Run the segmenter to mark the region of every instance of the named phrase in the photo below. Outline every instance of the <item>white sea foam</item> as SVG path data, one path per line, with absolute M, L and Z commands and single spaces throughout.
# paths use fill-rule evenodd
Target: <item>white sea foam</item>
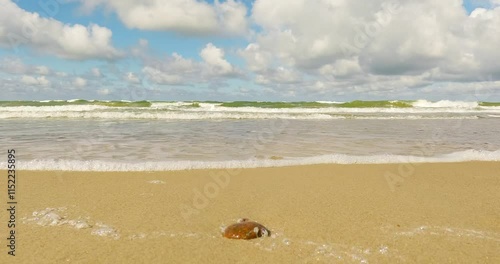
M 65 209 L 66 208 L 58 208 L 60 209 L 52 208 L 48 208 L 38 211 L 34 211 L 32 214 L 33 218 L 27 219 L 28 223 L 30 221 L 36 223 L 37 225 L 44 226 L 55 226 L 60 225 L 62 224 L 65 217 L 60 215 Z
M 61 226 L 66 225 L 72 227 L 76 229 L 85 229 L 93 227 L 88 223 L 86 219 L 80 219 L 82 218 L 74 219 L 68 219 L 66 212 L 67 208 L 63 207 L 58 208 L 48 208 L 38 211 L 34 211 L 32 214 L 33 217 L 24 219 L 24 223 L 33 223 L 42 226 Z
M 358 108 L 338 107 L 334 106 L 321 108 L 265 108 L 256 106 L 240 107 L 225 107 L 218 103 L 198 103 L 199 107 L 192 107 L 192 102 L 153 102 L 151 107 L 122 107 L 118 108 L 101 105 L 71 105 L 49 106 L 12 106 L 0 108 L 0 119 L 17 118 L 73 118 L 96 119 L 142 119 L 165 120 L 191 120 L 200 119 L 204 120 L 217 119 L 301 119 L 322 120 L 347 118 L 370 119 L 427 119 L 474 118 L 478 116 L 489 118 L 500 114 L 500 107 L 490 106 L 479 106 L 478 102 L 450 101 L 445 100 L 436 102 L 432 102 L 424 100 L 419 100 L 412 103 L 414 107 L 404 108 L 388 108 L 366 107 Z M 326 104 L 337 104 L 341 102 L 317 101 Z
M 500 234 L 495 232 L 479 230 L 467 229 L 449 227 L 431 226 L 424 226 L 426 225 L 409 230 L 396 232 L 396 235 L 403 236 L 431 235 L 436 236 L 444 236 L 464 238 L 465 237 L 475 239 L 490 240 L 500 242 Z
M 487 109 L 445 108 L 334 108 L 306 109 L 272 109 L 249 107 L 232 108 L 211 106 L 206 108 L 166 109 L 127 108 L 113 109 L 105 106 L 91 105 L 69 105 L 65 106 L 52 106 L 36 107 L 32 106 L 14 107 L 0 107 L 0 119 L 25 118 L 62 118 L 85 119 L 130 119 L 153 120 L 206 120 L 229 119 L 287 119 L 310 120 L 326 120 L 350 118 L 355 119 L 451 119 L 458 118 L 463 119 L 474 118 L 478 116 L 494 118 L 500 114 L 500 107 L 492 107 Z
M 42 112 L 45 113 L 61 113 L 70 112 L 68 113 L 75 112 L 85 112 L 92 111 L 100 109 L 102 110 L 109 109 L 109 107 L 98 105 L 62 105 L 58 106 L 26 106 L 8 107 L 4 107 L 0 108 L 0 113 L 6 113 L 4 112 L 11 113 L 33 113 L 33 114 Z
M 314 101 L 318 103 L 329 104 L 341 104 L 346 102 L 336 101 Z
M 89 217 L 84 218 L 80 217 L 75 218 L 70 216 L 66 207 L 60 207 L 58 208 L 46 208 L 32 213 L 32 217 L 25 217 L 22 219 L 24 224 L 35 224 L 41 226 L 47 226 L 51 227 L 64 226 L 71 227 L 77 229 L 92 229 L 91 234 L 94 235 L 106 237 L 110 237 L 114 239 L 119 239 L 120 237 L 119 231 L 112 227 L 99 222 L 94 224 L 93 224 Z
M 165 184 L 165 182 L 160 180 L 150 180 L 152 181 L 148 181 L 148 183 L 153 184 Z
M 115 239 L 119 239 L 120 237 L 119 233 L 118 232 L 115 228 L 109 226 L 101 223 L 96 223 L 96 228 L 93 230 L 92 230 L 91 234 L 94 235 L 105 237 L 110 237 Z
M 456 101 L 443 100 L 435 102 L 431 102 L 426 100 L 418 100 L 412 104 L 414 107 L 427 108 L 440 108 L 461 109 L 471 109 L 476 108 L 479 106 L 478 102 Z
M 392 155 L 357 156 L 341 154 L 324 155 L 320 156 L 300 158 L 286 158 L 279 160 L 240 160 L 218 161 L 192 161 L 148 162 L 137 163 L 115 162 L 91 160 L 86 161 L 72 160 L 36 160 L 28 161 L 20 160 L 18 163 L 18 168 L 24 170 L 51 170 L 74 171 L 168 171 L 198 169 L 219 169 L 242 168 L 273 167 L 319 164 L 376 164 L 399 163 L 415 163 L 448 162 L 483 161 L 500 161 L 500 150 L 494 151 L 485 151 L 467 150 L 443 155 L 427 157 Z M 6 162 L 0 162 L 0 167 L 6 167 Z

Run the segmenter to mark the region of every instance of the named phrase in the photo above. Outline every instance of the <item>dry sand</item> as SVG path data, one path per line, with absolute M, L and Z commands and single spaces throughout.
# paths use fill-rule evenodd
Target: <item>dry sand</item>
M 80 172 L 18 171 L 16 257 L 7 256 L 7 216 L 2 208 L 0 232 L 2 240 L 0 263 L 455 263 L 500 263 L 500 162 L 470 162 L 442 164 L 323 165 L 235 170 L 201 170 L 170 172 Z M 234 222 L 242 216 L 260 222 L 274 232 L 271 237 L 247 241 L 225 239 L 220 236 L 220 227 Z M 2 187 L 4 193 L 0 201 L 6 207 L 6 190 Z M 386 175 L 392 175 L 389 182 Z

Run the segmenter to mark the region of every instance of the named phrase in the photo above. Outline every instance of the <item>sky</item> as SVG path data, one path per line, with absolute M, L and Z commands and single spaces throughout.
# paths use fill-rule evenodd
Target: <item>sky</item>
M 38 0 L 0 0 L 0 100 L 28 100 L 85 99 L 138 101 L 142 100 L 291 101 L 408 100 L 424 99 L 429 100 L 500 101 L 500 0 L 275 0 Z

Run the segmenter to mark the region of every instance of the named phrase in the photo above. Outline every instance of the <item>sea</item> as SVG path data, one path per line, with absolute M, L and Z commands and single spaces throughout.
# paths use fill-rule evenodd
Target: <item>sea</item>
M 29 170 L 112 171 L 158 171 L 215 168 L 249 168 L 331 163 L 354 164 L 425 162 L 500 161 L 500 102 L 438 101 L 417 100 L 409 101 L 357 101 L 345 102 L 325 101 L 303 102 L 261 102 L 239 101 L 229 102 L 207 101 L 104 101 L 75 99 L 71 100 L 31 101 L 0 101 L 0 143 L 6 154 L 8 149 L 16 149 L 18 169 Z M 7 167 L 7 153 L 4 160 L 0 160 L 0 167 Z

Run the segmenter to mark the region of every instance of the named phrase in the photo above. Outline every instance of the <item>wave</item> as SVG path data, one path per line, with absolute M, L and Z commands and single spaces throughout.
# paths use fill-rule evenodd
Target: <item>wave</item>
M 190 101 L 169 102 L 153 101 L 97 101 L 75 99 L 65 101 L 61 100 L 43 101 L 6 101 L 0 102 L 0 119 L 25 118 L 73 118 L 96 119 L 141 119 L 164 120 L 227 119 L 334 119 L 455 119 L 496 118 L 500 113 L 500 103 L 488 103 L 453 101 L 444 101 L 432 102 L 423 100 L 413 101 L 367 101 L 333 102 L 322 101 L 316 102 L 252 102 L 248 101 L 226 102 L 204 101 L 200 102 Z
M 268 108 L 273 108 L 277 109 L 286 108 L 329 108 L 333 107 L 338 108 L 401 108 L 412 107 L 411 101 L 358 101 L 346 102 L 331 102 L 325 101 L 303 102 L 265 102 L 243 101 L 225 102 L 220 104 L 221 107 L 245 107 Z
M 477 102 L 455 101 L 444 100 L 435 102 L 432 102 L 424 100 L 418 100 L 412 103 L 413 108 L 414 107 L 425 108 L 445 108 L 472 109 L 476 108 L 482 104 L 489 104 L 487 103 Z
M 392 120 L 443 119 L 467 119 L 490 118 L 498 118 L 498 115 L 490 113 L 472 113 L 464 114 L 421 112 L 384 112 L 366 111 L 348 112 L 344 111 L 334 112 L 270 112 L 258 111 L 236 112 L 214 111 L 209 112 L 197 111 L 186 112 L 174 111 L 150 111 L 146 112 L 126 111 L 102 111 L 102 109 L 88 106 L 87 110 L 79 109 L 79 111 L 60 111 L 60 109 L 45 109 L 38 111 L 10 111 L 0 112 L 0 119 L 45 119 L 49 118 L 56 119 L 91 119 L 114 120 L 246 120 L 251 119 L 255 120 L 276 119 L 305 120 L 328 120 L 351 119 Z M 500 111 L 496 113 L 500 114 Z
M 500 107 L 500 102 L 453 101 L 447 100 L 436 101 L 418 100 L 414 101 L 408 100 L 380 101 L 365 101 L 357 100 L 348 102 L 326 101 L 319 101 L 281 102 L 259 101 L 233 101 L 229 102 L 213 101 L 127 101 L 123 100 L 119 101 L 109 101 L 73 99 L 69 100 L 54 100 L 32 101 L 0 101 L 0 107 L 14 107 L 31 106 L 35 107 L 54 106 L 63 106 L 70 105 L 74 106 L 83 105 L 93 105 L 111 107 L 142 107 L 146 108 L 151 107 L 191 107 L 212 106 L 230 108 L 246 108 L 250 107 L 257 108 L 272 108 L 276 109 L 297 108 L 313 109 L 318 108 L 466 108 L 489 107 Z
M 105 111 L 55 111 L 28 111 L 18 112 L 14 111 L 4 112 L 0 112 L 0 119 L 25 118 L 60 118 L 83 119 L 121 119 L 144 120 L 211 120 L 234 119 L 293 119 L 310 120 L 333 119 L 346 119 L 347 117 L 340 115 L 336 115 L 320 114 L 322 113 L 302 115 L 281 113 L 283 114 L 264 113 L 256 115 L 255 113 L 245 113 L 209 112 L 166 112 L 162 111 L 152 112 L 127 112 Z
M 333 103 L 317 102 L 264 102 L 242 101 L 237 101 L 233 102 L 225 102 L 220 104 L 221 107 L 245 107 L 268 108 L 273 108 L 277 109 L 286 108 L 325 108 L 337 106 L 338 104 Z
M 0 107 L 14 107 L 31 106 L 35 107 L 52 106 L 57 106 L 80 105 L 93 105 L 111 107 L 151 107 L 151 102 L 147 101 L 107 101 L 91 100 L 73 99 L 71 100 L 54 100 L 32 101 L 0 101 Z
M 468 150 L 436 156 L 428 157 L 393 155 L 353 156 L 354 155 L 337 154 L 325 155 L 312 157 L 257 160 L 204 161 L 175 161 L 153 162 L 133 163 L 101 161 L 97 160 L 84 161 L 74 160 L 46 160 L 18 161 L 18 168 L 24 170 L 47 170 L 70 171 L 170 171 L 200 169 L 223 169 L 246 168 L 271 167 L 277 167 L 322 164 L 401 164 L 408 163 L 413 164 L 420 163 L 443 162 L 491 161 L 500 161 L 500 150 L 496 151 L 489 151 Z M 0 162 L 0 167 L 5 167 L 8 165 L 4 162 Z
M 409 100 L 381 101 L 366 101 L 357 100 L 348 102 L 324 101 L 318 101 L 308 102 L 304 101 L 300 102 L 269 102 L 263 101 L 259 102 L 253 101 L 244 101 L 222 102 L 215 103 L 218 107 L 239 108 L 247 108 L 251 107 L 256 108 L 271 108 L 275 109 L 298 108 L 312 109 L 319 108 L 464 108 L 471 109 L 483 106 L 494 106 L 492 107 L 500 106 L 500 103 L 492 102 L 477 102 L 455 101 L 444 100 L 435 102 L 424 100 L 419 100 L 413 101 Z M 194 106 L 199 106 L 198 102 L 193 103 Z

